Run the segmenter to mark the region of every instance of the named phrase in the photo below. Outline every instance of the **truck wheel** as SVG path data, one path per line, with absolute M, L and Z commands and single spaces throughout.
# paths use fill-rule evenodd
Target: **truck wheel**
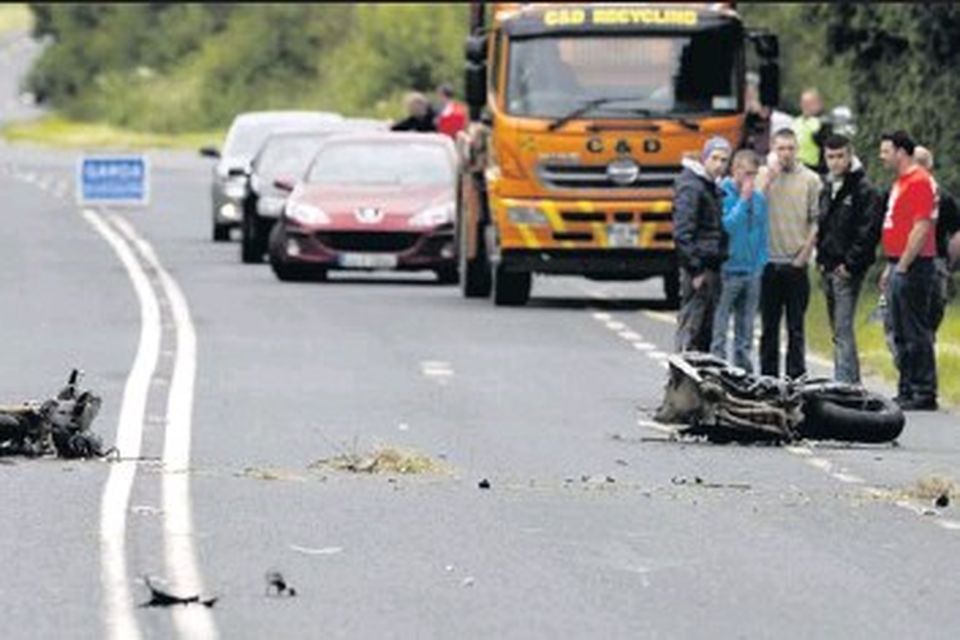
M 468 252 L 466 244 L 466 234 L 460 231 L 460 238 L 458 256 L 461 290 L 464 298 L 485 298 L 490 295 L 492 287 L 491 269 L 486 253 L 486 248 L 481 227 L 477 231 L 478 245 L 475 259 L 467 259 Z
M 501 264 L 495 268 L 493 287 L 494 291 L 494 305 L 499 306 L 524 306 L 528 301 L 530 296 L 532 277 L 530 272 L 507 272 Z
M 260 263 L 263 259 L 265 239 L 260 237 L 262 228 L 255 216 L 245 212 L 243 218 L 241 229 L 241 261 L 246 264 Z
M 663 276 L 663 287 L 667 306 L 674 311 L 680 308 L 680 281 L 678 272 L 674 272 Z
M 226 242 L 230 240 L 230 226 L 225 224 L 220 224 L 214 221 L 212 227 L 212 240 L 215 242 Z

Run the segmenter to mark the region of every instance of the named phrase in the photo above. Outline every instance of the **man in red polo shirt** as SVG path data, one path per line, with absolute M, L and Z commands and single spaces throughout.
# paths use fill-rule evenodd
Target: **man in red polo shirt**
M 935 286 L 936 224 L 935 187 L 930 174 L 915 162 L 913 155 L 915 143 L 905 131 L 882 136 L 880 148 L 880 158 L 886 168 L 895 172 L 897 176 L 891 190 L 883 226 L 882 241 L 888 263 L 881 278 L 881 289 L 886 293 L 896 349 L 896 365 L 899 371 L 898 393 L 895 399 L 904 410 L 937 410 L 937 375 L 930 309 Z
M 467 125 L 467 112 L 465 106 L 454 99 L 454 91 L 452 86 L 448 84 L 442 84 L 437 90 L 438 105 L 436 123 L 437 131 L 455 139 L 457 133 Z

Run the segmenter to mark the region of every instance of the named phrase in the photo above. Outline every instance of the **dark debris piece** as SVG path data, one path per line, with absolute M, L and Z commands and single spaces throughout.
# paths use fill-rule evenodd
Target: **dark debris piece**
M 142 608 L 149 607 L 168 607 L 179 605 L 200 604 L 208 608 L 212 608 L 218 600 L 218 596 L 202 600 L 199 595 L 185 596 L 177 596 L 164 591 L 154 586 L 150 581 L 149 576 L 142 579 L 152 594 L 150 600 L 138 606 Z
M 478 488 L 482 490 L 488 490 L 491 488 L 491 484 L 489 480 L 485 478 L 478 482 Z
M 948 507 L 950 503 L 950 499 L 948 493 L 943 493 L 936 498 L 935 502 L 935 506 L 939 508 L 944 508 Z
M 289 585 L 279 571 L 268 571 L 265 577 L 267 584 L 267 595 L 295 597 L 297 594 L 296 589 Z

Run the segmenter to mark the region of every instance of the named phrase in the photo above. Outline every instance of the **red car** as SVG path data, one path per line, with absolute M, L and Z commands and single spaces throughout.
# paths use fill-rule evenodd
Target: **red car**
M 269 246 L 270 262 L 274 272 L 280 280 L 324 279 L 329 270 L 433 270 L 442 283 L 456 283 L 457 275 L 453 226 L 455 210 L 455 150 L 449 138 L 440 134 L 381 132 L 334 135 L 323 143 L 303 176 L 278 178 L 275 183 L 279 189 L 290 191 L 282 216 L 271 232 Z

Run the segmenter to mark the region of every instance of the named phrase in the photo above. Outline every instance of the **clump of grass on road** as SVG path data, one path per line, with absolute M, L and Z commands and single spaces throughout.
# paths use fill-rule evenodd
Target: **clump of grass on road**
M 26 3 L 10 3 L 8 4 L 0 4 L 0 35 L 12 32 L 22 32 L 29 31 L 32 27 L 33 22 L 32 15 Z
M 890 382 L 896 382 L 898 374 L 886 345 L 882 322 L 869 322 L 868 318 L 877 305 L 879 294 L 875 284 L 876 280 L 871 271 L 863 288 L 858 305 L 855 329 L 862 370 L 865 375 L 876 375 Z M 955 406 L 960 405 L 960 303 L 955 299 L 949 306 L 937 337 L 937 364 L 940 401 Z M 832 336 L 827 316 L 825 295 L 819 284 L 819 275 L 811 274 L 811 299 L 806 318 L 806 336 L 808 349 L 832 360 Z
M 107 124 L 79 122 L 56 115 L 49 115 L 33 121 L 12 123 L 3 128 L 2 136 L 10 142 L 26 142 L 49 146 L 92 149 L 100 148 L 109 149 L 142 149 L 157 148 L 180 149 L 195 149 L 206 145 L 219 146 L 222 142 L 225 133 L 221 131 L 169 134 L 134 131 L 116 127 Z
M 353 473 L 386 474 L 447 474 L 450 470 L 447 465 L 424 454 L 409 450 L 390 447 L 380 447 L 368 454 L 345 453 L 331 458 L 318 460 L 310 465 L 310 469 L 330 469 Z

